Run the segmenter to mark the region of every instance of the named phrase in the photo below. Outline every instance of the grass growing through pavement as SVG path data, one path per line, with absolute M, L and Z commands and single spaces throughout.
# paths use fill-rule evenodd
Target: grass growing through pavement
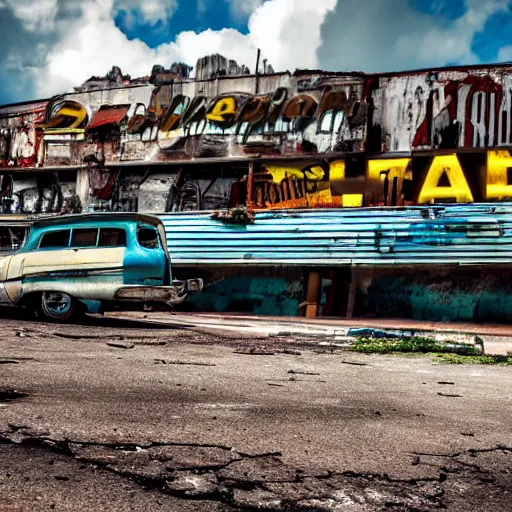
M 462 355 L 479 355 L 480 353 L 474 346 L 457 343 L 452 345 L 444 344 L 431 339 L 420 337 L 389 339 L 380 339 L 364 337 L 359 337 L 351 349 L 358 352 L 375 353 L 391 353 L 395 352 L 408 353 L 412 352 L 429 353 L 456 353 Z
M 451 364 L 474 364 L 491 365 L 512 366 L 512 356 L 493 356 L 487 355 L 463 356 L 456 354 L 442 353 L 444 354 L 433 354 L 440 363 Z
M 494 364 L 512 366 L 512 356 L 492 356 L 482 355 L 478 348 L 468 344 L 455 343 L 451 344 L 440 343 L 432 339 L 416 337 L 410 338 L 388 339 L 379 339 L 364 337 L 359 337 L 351 348 L 352 351 L 366 353 L 378 353 L 387 354 L 394 353 L 409 354 L 416 353 L 433 355 L 438 362 L 449 364 Z

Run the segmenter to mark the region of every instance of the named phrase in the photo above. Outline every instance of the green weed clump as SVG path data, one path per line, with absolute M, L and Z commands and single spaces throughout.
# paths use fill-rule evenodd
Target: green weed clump
M 472 364 L 493 365 L 512 366 L 512 356 L 497 356 L 483 355 L 477 347 L 467 344 L 455 343 L 440 343 L 432 339 L 415 337 L 411 338 L 385 339 L 378 339 L 366 337 L 359 337 L 350 350 L 363 353 L 400 354 L 427 354 L 433 356 L 437 362 L 448 364 Z
M 493 356 L 489 355 L 467 356 L 462 356 L 458 354 L 451 354 L 445 353 L 443 354 L 435 354 L 436 359 L 441 363 L 450 364 L 472 364 L 491 365 L 512 366 L 512 356 Z
M 391 339 L 379 339 L 364 337 L 360 337 L 351 348 L 352 351 L 367 353 L 453 353 L 461 355 L 479 355 L 480 353 L 476 347 L 468 344 L 455 343 L 451 344 L 440 343 L 432 339 L 418 337 Z

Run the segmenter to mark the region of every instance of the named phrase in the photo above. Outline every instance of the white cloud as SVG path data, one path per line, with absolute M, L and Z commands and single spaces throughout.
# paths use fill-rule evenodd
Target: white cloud
M 249 18 L 254 11 L 263 4 L 264 0 L 226 0 L 230 5 L 230 11 L 232 16 L 239 20 Z
M 327 14 L 335 9 L 336 0 L 274 0 L 265 3 L 255 11 L 249 20 L 249 35 L 255 46 L 261 49 L 264 55 L 276 70 L 317 67 L 317 50 L 321 43 L 321 26 Z
M 335 70 L 360 70 L 372 72 L 400 70 L 443 65 L 455 62 L 461 64 L 478 63 L 478 57 L 471 51 L 471 45 L 474 35 L 481 30 L 491 15 L 507 9 L 506 3 L 500 0 L 466 0 L 466 12 L 457 20 L 449 22 L 434 15 L 420 13 L 412 8 L 408 0 L 373 0 L 371 9 L 361 9 L 361 0 L 339 0 L 335 13 L 327 17 L 322 30 L 323 43 L 318 52 L 320 63 L 324 68 Z
M 115 0 L 114 5 L 114 14 L 123 11 L 130 17 L 133 17 L 134 13 L 139 13 L 142 20 L 155 25 L 159 21 L 166 23 L 172 16 L 176 9 L 178 4 L 177 0 Z
M 475 63 L 479 60 L 470 50 L 474 34 L 482 29 L 491 15 L 505 9 L 503 0 L 466 0 L 467 10 L 461 18 L 452 22 L 434 15 L 419 13 L 412 8 L 408 0 L 372 0 L 372 8 L 362 9 L 360 0 L 239 0 L 237 9 L 252 9 L 248 22 L 248 35 L 233 29 L 209 30 L 198 33 L 190 31 L 180 33 L 175 40 L 152 49 L 138 39 L 131 40 L 113 23 L 116 12 L 138 8 L 146 21 L 153 23 L 169 16 L 176 5 L 176 0 L 37 0 L 0 0 L 0 9 L 7 9 L 20 26 L 19 30 L 7 24 L 9 39 L 5 44 L 4 68 L 16 69 L 18 83 L 23 82 L 26 94 L 32 93 L 27 86 L 29 75 L 35 85 L 36 94 L 42 97 L 62 92 L 80 84 L 92 75 L 104 75 L 114 64 L 134 77 L 148 75 L 154 63 L 169 67 L 173 62 L 182 61 L 192 65 L 203 55 L 220 53 L 254 69 L 257 48 L 261 49 L 264 57 L 277 70 L 320 67 L 336 70 L 388 71 L 441 65 L 452 62 Z M 512 47 L 502 49 L 500 60 L 512 59 Z M 23 17 L 29 4 L 33 6 L 34 16 Z
M 58 0 L 38 0 L 34 2 L 34 0 L 3 0 L 0 7 L 11 9 L 13 15 L 21 21 L 24 29 L 30 32 L 40 31 L 47 32 L 53 30 L 58 8 Z
M 498 59 L 497 57 L 498 62 L 512 62 L 512 46 L 508 45 L 501 48 L 498 54 Z
M 61 26 L 62 34 L 59 40 L 48 53 L 43 66 L 36 71 L 37 89 L 41 97 L 67 90 L 81 83 L 92 75 L 104 75 L 114 64 L 134 77 L 148 75 L 154 63 L 169 67 L 174 61 L 184 61 L 194 66 L 198 58 L 208 54 L 218 53 L 254 69 L 257 47 L 261 48 L 264 56 L 277 69 L 293 69 L 297 67 L 317 67 L 316 50 L 320 43 L 320 28 L 326 12 L 334 8 L 335 0 L 270 0 L 258 7 L 249 19 L 249 34 L 243 34 L 233 29 L 224 29 L 219 31 L 207 30 L 200 33 L 189 31 L 180 33 L 173 42 L 164 44 L 152 49 L 140 40 L 129 40 L 115 24 L 112 17 L 117 5 L 100 0 L 84 0 L 82 15 L 69 25 Z

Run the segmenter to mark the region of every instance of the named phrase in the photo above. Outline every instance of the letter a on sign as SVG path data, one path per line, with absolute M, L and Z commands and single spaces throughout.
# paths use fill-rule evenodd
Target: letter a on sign
M 431 203 L 437 200 L 450 199 L 455 198 L 457 203 L 462 203 L 473 202 L 473 197 L 462 168 L 456 154 L 452 155 L 440 156 L 435 157 L 429 170 L 418 199 L 419 204 Z

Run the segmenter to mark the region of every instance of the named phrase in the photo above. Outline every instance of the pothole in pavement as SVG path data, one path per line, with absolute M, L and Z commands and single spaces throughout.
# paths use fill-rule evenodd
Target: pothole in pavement
M 15 400 L 24 398 L 28 396 L 28 394 L 26 393 L 21 392 L 15 389 L 7 388 L 1 388 L 0 386 L 0 403 L 4 403 L 13 401 Z

